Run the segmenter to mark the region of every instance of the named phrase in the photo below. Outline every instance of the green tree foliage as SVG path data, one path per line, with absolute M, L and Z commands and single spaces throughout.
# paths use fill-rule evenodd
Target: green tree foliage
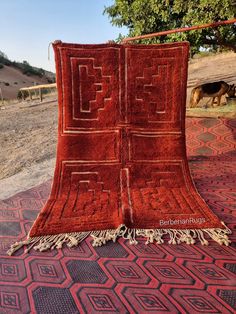
M 112 25 L 119 26 L 127 26 L 129 30 L 129 37 L 183 27 L 186 27 L 225 20 L 234 18 L 236 14 L 236 0 L 115 0 L 113 6 L 105 7 L 104 13 L 110 17 Z M 144 40 L 140 40 L 137 42 L 148 43 L 159 43 L 171 41 L 177 41 L 188 40 L 191 45 L 193 53 L 199 51 L 200 47 L 210 47 L 211 50 L 215 50 L 219 47 L 228 48 L 236 51 L 236 25 L 228 25 L 226 26 L 220 26 L 216 28 L 208 28 L 194 31 L 172 34 Z M 119 35 L 118 42 L 123 38 Z

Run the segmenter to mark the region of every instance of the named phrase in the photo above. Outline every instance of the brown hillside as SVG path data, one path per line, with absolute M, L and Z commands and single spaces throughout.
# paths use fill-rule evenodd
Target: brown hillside
M 0 87 L 2 91 L 2 95 L 4 99 L 13 99 L 17 98 L 18 90 L 23 87 L 26 87 L 38 84 L 43 84 L 48 83 L 47 77 L 45 77 L 45 76 L 41 78 L 38 76 L 28 76 L 24 74 L 18 69 L 12 66 L 7 66 L 5 65 L 4 67 L 0 69 Z

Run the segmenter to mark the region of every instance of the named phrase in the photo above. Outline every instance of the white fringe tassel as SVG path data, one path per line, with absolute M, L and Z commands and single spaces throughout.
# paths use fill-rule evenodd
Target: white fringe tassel
M 24 241 L 17 242 L 11 246 L 7 253 L 11 255 L 22 247 L 27 245 L 26 254 L 33 248 L 35 250 L 44 251 L 55 248 L 58 249 L 62 248 L 64 242 L 69 247 L 73 247 L 77 245 L 90 235 L 93 239 L 92 246 L 101 246 L 112 240 L 114 243 L 118 237 L 128 239 L 130 244 L 137 244 L 136 236 L 140 236 L 146 238 L 145 244 L 157 242 L 157 244 L 164 244 L 163 235 L 169 235 L 169 244 L 178 244 L 183 243 L 190 244 L 194 244 L 197 238 L 202 245 L 208 245 L 208 241 L 204 238 L 204 233 L 208 235 L 212 239 L 221 245 L 225 245 L 228 246 L 231 242 L 228 238 L 228 234 L 232 233 L 230 229 L 222 222 L 225 229 L 218 228 L 198 229 L 132 229 L 128 228 L 124 225 L 120 225 L 117 229 L 113 229 L 98 231 L 78 232 L 44 236 L 29 238 Z

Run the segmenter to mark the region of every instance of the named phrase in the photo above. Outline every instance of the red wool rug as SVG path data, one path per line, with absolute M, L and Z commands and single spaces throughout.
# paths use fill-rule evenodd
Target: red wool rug
M 92 45 L 68 44 L 58 41 L 53 44 L 55 53 L 59 108 L 59 117 L 57 159 L 51 195 L 32 227 L 27 240 L 14 244 L 7 253 L 11 254 L 24 245 L 41 251 L 62 247 L 64 242 L 70 247 L 75 246 L 89 235 L 93 237 L 93 246 L 100 246 L 110 240 L 114 241 L 119 237 L 123 237 L 135 244 L 140 236 L 146 238 L 146 243 L 152 242 L 163 243 L 165 239 L 172 244 L 186 243 L 193 244 L 197 239 L 203 244 L 208 244 L 207 238 L 211 238 L 221 244 L 229 245 L 227 234 L 231 232 L 212 212 L 197 192 L 191 178 L 186 157 L 185 136 L 185 111 L 188 56 L 189 46 L 187 42 L 159 45 L 128 45 L 106 44 Z

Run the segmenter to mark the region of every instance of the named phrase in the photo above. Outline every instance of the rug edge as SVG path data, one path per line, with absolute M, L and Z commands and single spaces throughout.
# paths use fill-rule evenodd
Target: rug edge
M 128 239 L 130 244 L 138 244 L 136 237 L 141 237 L 146 239 L 145 244 L 153 243 L 162 244 L 166 241 L 162 238 L 165 234 L 169 236 L 168 244 L 178 244 L 185 243 L 189 245 L 196 243 L 196 239 L 200 241 L 201 245 L 208 245 L 209 243 L 205 236 L 206 235 L 219 244 L 228 246 L 231 242 L 228 237 L 228 235 L 233 233 L 221 220 L 222 228 L 191 229 L 140 229 L 128 228 L 123 224 L 116 229 L 111 229 L 95 231 L 79 232 L 65 233 L 61 234 L 32 237 L 28 237 L 26 240 L 13 243 L 7 253 L 8 255 L 12 255 L 25 245 L 27 248 L 24 253 L 28 253 L 32 248 L 41 252 L 54 249 L 61 249 L 64 243 L 70 248 L 78 245 L 90 235 L 93 239 L 92 245 L 95 247 L 104 245 L 111 240 L 114 242 L 120 237 Z

